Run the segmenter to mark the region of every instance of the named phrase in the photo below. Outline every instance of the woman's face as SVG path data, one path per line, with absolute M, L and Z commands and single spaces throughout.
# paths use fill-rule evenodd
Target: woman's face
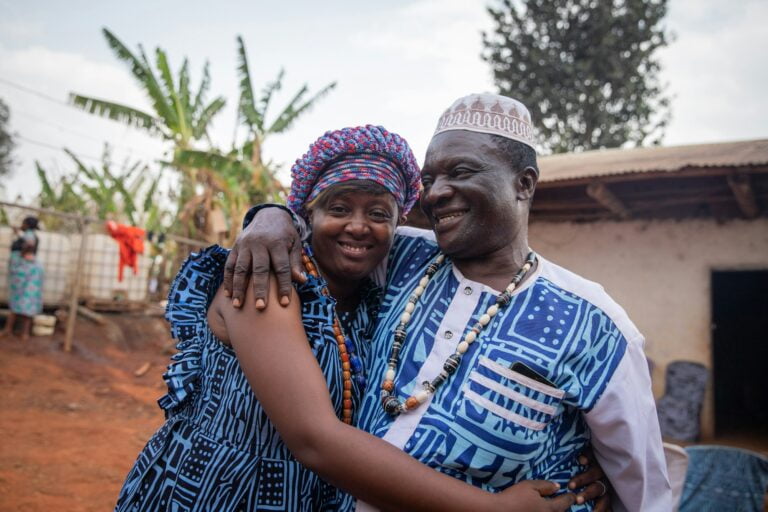
M 318 207 L 311 212 L 310 221 L 312 228 L 312 248 L 321 271 L 328 279 L 335 279 L 344 281 L 359 280 L 369 275 L 388 253 L 391 246 L 398 218 L 398 210 L 394 197 L 389 193 L 377 195 L 363 192 L 348 192 L 331 199 L 324 207 Z

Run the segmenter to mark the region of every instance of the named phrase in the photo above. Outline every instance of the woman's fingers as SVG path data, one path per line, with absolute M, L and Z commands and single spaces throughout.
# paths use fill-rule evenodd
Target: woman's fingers
M 607 484 L 601 480 L 598 480 L 588 485 L 576 495 L 576 503 L 581 504 L 587 501 L 598 499 L 603 503 L 602 507 L 610 507 L 610 499 L 608 491 L 608 484 Z M 608 510 L 608 508 L 603 508 L 603 510 Z
M 588 467 L 587 470 L 573 477 L 569 482 L 567 487 L 571 490 L 575 490 L 584 487 L 601 479 L 604 475 L 602 469 L 598 466 Z

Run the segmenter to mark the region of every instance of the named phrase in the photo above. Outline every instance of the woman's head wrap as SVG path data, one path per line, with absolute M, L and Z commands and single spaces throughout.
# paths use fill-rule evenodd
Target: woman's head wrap
M 407 142 L 398 135 L 380 126 L 367 125 L 327 132 L 310 146 L 308 152 L 294 164 L 291 170 L 292 181 L 288 204 L 291 209 L 302 216 L 307 214 L 305 206 L 321 192 L 332 185 L 352 180 L 367 180 L 380 184 L 393 195 L 403 215 L 408 213 L 418 198 L 420 178 L 420 169 Z

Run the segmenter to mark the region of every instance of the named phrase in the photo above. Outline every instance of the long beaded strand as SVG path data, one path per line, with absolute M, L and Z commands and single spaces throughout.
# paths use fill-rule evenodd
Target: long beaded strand
M 362 372 L 362 363 L 357 354 L 354 342 L 344 334 L 338 316 L 334 308 L 333 328 L 335 340 L 338 348 L 342 367 L 343 391 L 343 408 L 342 419 L 344 423 L 351 424 L 353 415 L 352 388 L 352 378 L 354 377 L 361 391 L 365 388 L 366 380 Z M 316 265 L 312 259 L 313 255 L 311 247 L 305 243 L 302 255 L 302 262 L 307 273 L 316 278 L 319 277 Z M 321 292 L 325 297 L 330 297 L 330 293 L 326 284 Z
M 531 250 L 526 257 L 526 261 L 503 292 L 470 329 L 458 345 L 455 352 L 444 361 L 443 370 L 431 381 L 424 381 L 423 389 L 410 396 L 403 402 L 394 395 L 394 381 L 399 359 L 399 354 L 404 342 L 411 316 L 419 299 L 424 292 L 427 285 L 444 261 L 445 257 L 442 253 L 437 256 L 434 261 L 430 263 L 419 283 L 410 296 L 401 316 L 399 324 L 394 332 L 392 348 L 387 370 L 381 386 L 381 403 L 386 413 L 393 416 L 410 411 L 427 401 L 446 380 L 458 369 L 463 356 L 484 328 L 500 310 L 509 305 L 513 292 L 533 266 L 537 255 Z

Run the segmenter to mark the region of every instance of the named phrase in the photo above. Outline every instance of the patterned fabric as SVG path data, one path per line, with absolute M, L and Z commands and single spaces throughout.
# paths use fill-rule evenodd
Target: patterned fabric
M 689 462 L 679 512 L 760 512 L 764 510 L 764 499 L 768 484 L 768 457 L 758 453 L 731 447 L 699 445 L 687 447 Z
M 666 369 L 665 394 L 658 402 L 658 415 L 662 433 L 664 437 L 682 441 L 693 442 L 698 441 L 700 432 L 700 414 L 703 403 L 709 371 L 703 364 L 687 361 L 675 361 L 668 364 Z
M 43 268 L 36 258 L 30 261 L 22 257 L 21 249 L 25 244 L 33 247 L 36 254 L 38 240 L 33 230 L 26 230 L 14 243 L 10 254 L 8 278 L 9 286 L 9 308 L 14 313 L 27 316 L 33 316 L 41 313 L 43 304 L 42 297 L 42 289 L 44 273 Z
M 294 164 L 291 170 L 292 185 L 288 201 L 289 208 L 301 215 L 305 214 L 304 207 L 319 178 L 327 167 L 346 156 L 355 155 L 377 155 L 388 159 L 400 170 L 406 187 L 393 192 L 403 215 L 408 213 L 418 198 L 420 186 L 420 171 L 412 151 L 404 139 L 380 126 L 367 125 L 327 132 L 310 146 L 308 152 Z M 368 172 L 369 178 L 361 178 L 357 172 L 349 175 L 350 179 L 379 179 L 375 173 Z
M 228 250 L 215 246 L 189 257 L 171 287 L 166 315 L 179 350 L 164 377 L 169 391 L 159 402 L 168 419 L 153 436 L 139 456 L 123 487 L 116 507 L 116 511 L 240 511 L 269 510 L 292 511 L 349 510 L 354 499 L 328 484 L 299 464 L 290 453 L 253 394 L 233 350 L 220 342 L 209 329 L 206 318 L 207 309 L 221 282 Z M 330 395 L 338 415 L 342 412 L 342 380 L 339 356 L 332 330 L 334 300 L 320 294 L 324 282 L 310 276 L 306 283 L 297 287 L 302 306 L 304 328 L 327 381 Z M 369 318 L 375 318 L 380 290 L 369 284 L 356 314 L 342 317 L 343 328 L 356 343 L 361 357 L 365 358 L 372 326 Z M 353 397 L 356 411 L 361 391 L 353 382 Z
M 364 154 L 346 156 L 328 166 L 315 184 L 307 200 L 307 204 L 314 199 L 324 190 L 334 185 L 348 181 L 357 180 L 371 181 L 381 185 L 393 195 L 398 206 L 403 209 L 405 200 L 405 184 L 402 175 L 397 167 L 386 158 L 378 155 Z
M 359 426 L 399 447 L 430 467 L 494 493 L 525 479 L 549 479 L 560 483 L 563 489 L 568 480 L 582 469 L 575 459 L 590 440 L 590 431 L 583 416 L 595 406 L 623 357 L 628 344 L 623 333 L 600 308 L 544 276 L 544 267 L 557 267 L 541 258 L 534 278 L 514 293 L 511 304 L 496 316 L 465 355 L 456 373 L 439 389 L 434 397 L 415 411 L 392 418 L 382 411 L 377 389 L 370 388 L 365 395 Z M 444 264 L 433 277 L 412 314 L 395 381 L 398 398 L 403 399 L 425 380 L 431 380 L 441 369 L 446 357 L 454 352 L 466 329 L 494 302 L 497 293 L 482 284 L 467 280 L 450 264 Z M 434 241 L 398 236 L 390 258 L 387 290 L 372 343 L 369 376 L 374 383 L 385 373 L 394 331 L 409 295 L 438 251 Z M 518 361 L 552 381 L 554 387 L 538 382 L 512 369 Z M 570 510 L 591 510 L 591 502 Z
M 443 132 L 453 130 L 464 130 L 501 136 L 528 145 L 535 150 L 535 137 L 530 114 L 526 106 L 517 100 L 502 95 L 487 93 L 471 94 L 458 99 L 443 113 L 439 120 L 433 137 Z

